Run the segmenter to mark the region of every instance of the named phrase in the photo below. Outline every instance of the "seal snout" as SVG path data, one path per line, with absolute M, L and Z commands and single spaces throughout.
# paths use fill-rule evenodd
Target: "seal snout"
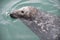
M 14 14 L 10 14 L 10 17 L 13 18 L 17 18 Z

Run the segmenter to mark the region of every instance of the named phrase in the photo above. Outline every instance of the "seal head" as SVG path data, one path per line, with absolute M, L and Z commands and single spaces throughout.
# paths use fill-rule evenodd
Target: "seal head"
M 28 19 L 32 19 L 30 20 L 34 19 L 34 18 L 36 14 L 36 10 L 37 12 L 36 8 L 34 8 L 30 6 L 25 6 L 27 7 L 23 7 L 17 10 L 14 11 L 9 15 L 13 18 L 21 18 Z

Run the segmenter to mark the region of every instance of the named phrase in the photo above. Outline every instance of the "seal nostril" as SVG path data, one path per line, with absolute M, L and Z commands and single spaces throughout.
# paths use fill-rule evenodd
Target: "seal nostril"
M 12 18 L 17 18 L 12 14 L 10 14 L 11 19 Z
M 13 17 L 13 14 L 10 14 L 10 17 Z

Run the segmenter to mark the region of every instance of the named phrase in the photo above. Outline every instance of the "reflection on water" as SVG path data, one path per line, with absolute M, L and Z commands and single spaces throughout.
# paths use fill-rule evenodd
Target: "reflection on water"
M 10 18 L 9 13 L 14 10 L 18 9 L 24 6 L 33 6 L 38 8 L 39 9 L 44 10 L 51 13 L 58 15 L 59 15 L 60 11 L 60 7 L 59 0 L 3 0 L 5 1 L 0 1 L 1 2 L 1 6 L 0 9 L 1 7 L 0 11 L 1 9 L 0 14 L 0 29 L 1 33 L 0 34 L 2 38 L 0 40 L 39 40 L 39 38 L 29 29 L 19 20 L 17 20 Z

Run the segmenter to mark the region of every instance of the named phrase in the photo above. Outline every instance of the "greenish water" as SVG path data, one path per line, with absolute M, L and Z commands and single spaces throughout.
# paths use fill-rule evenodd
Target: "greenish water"
M 0 40 L 40 40 L 40 38 L 38 38 L 38 36 L 33 33 L 24 23 L 21 22 L 23 21 L 21 21 L 17 19 L 18 20 L 10 18 L 9 13 L 10 12 L 16 9 L 18 9 L 24 6 L 33 6 L 38 8 L 39 9 L 44 10 L 50 13 L 57 14 L 55 15 L 60 15 L 60 1 L 58 0 L 0 0 Z

